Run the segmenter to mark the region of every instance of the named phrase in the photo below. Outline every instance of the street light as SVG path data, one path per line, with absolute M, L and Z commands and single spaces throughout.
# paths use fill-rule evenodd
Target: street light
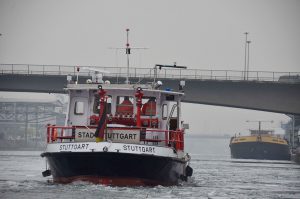
M 245 34 L 245 39 L 246 37 L 245 42 L 245 58 L 244 73 L 244 80 L 246 80 L 246 75 L 247 61 L 247 35 L 250 33 L 248 32 L 243 33 Z
M 251 41 L 247 41 L 248 53 L 247 66 L 247 79 L 248 81 L 249 71 L 249 48 Z

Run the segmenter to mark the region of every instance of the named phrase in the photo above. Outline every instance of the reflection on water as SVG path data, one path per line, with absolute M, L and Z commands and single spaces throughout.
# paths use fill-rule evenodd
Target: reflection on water
M 191 166 L 194 168 L 194 176 L 190 181 L 179 186 L 165 187 L 160 186 L 154 187 L 111 187 L 80 182 L 64 185 L 47 182 L 47 178 L 43 178 L 41 173 L 45 168 L 45 163 L 38 152 L 0 151 L 0 198 L 81 198 L 183 198 L 300 198 L 300 166 L 293 164 L 289 161 L 240 160 L 230 158 L 229 143 L 229 139 L 188 138 L 186 138 L 186 148 L 192 156 Z

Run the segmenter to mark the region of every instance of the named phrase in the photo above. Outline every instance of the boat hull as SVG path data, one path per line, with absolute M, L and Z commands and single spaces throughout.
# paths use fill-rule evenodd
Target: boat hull
M 54 182 L 61 183 L 68 183 L 79 180 L 102 184 L 120 186 L 149 186 L 162 185 L 167 186 L 172 185 L 176 185 L 183 179 L 184 179 L 187 162 L 180 159 L 168 157 L 164 157 L 152 155 L 109 152 L 67 152 L 51 153 L 47 152 L 43 154 L 47 159 Z
M 288 145 L 272 143 L 264 142 L 242 142 L 240 143 L 232 143 L 230 144 L 231 156 L 232 158 L 245 159 L 257 159 L 276 160 L 291 160 L 289 147 Z

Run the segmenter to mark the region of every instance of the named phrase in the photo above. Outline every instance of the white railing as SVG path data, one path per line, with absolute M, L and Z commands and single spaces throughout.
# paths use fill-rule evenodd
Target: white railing
M 277 81 L 282 78 L 287 80 L 289 79 L 294 80 L 291 82 L 300 82 L 300 72 L 282 72 L 260 71 L 249 71 L 245 75 L 245 71 L 231 70 L 216 70 L 194 69 L 168 69 L 162 68 L 161 70 L 157 70 L 157 78 L 176 79 L 187 79 L 210 80 L 217 80 L 258 81 Z M 105 70 L 110 72 L 109 74 L 105 74 L 105 76 L 110 77 L 126 77 L 127 73 L 127 67 L 111 67 L 89 66 L 76 66 L 54 65 L 40 65 L 18 64 L 0 64 L 0 74 L 12 74 L 35 75 L 77 75 L 77 67 L 81 68 L 86 67 L 91 67 L 100 69 Z M 154 68 L 135 68 L 131 67 L 129 71 L 129 78 L 154 78 L 155 74 L 153 73 L 155 72 Z M 93 72 L 89 71 L 80 70 L 79 76 L 91 76 Z

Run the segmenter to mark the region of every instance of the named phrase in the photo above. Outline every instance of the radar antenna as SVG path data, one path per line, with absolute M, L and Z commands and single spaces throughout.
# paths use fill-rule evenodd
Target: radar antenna
M 154 67 L 154 84 L 157 78 L 157 67 L 158 67 L 160 71 L 162 68 L 174 68 L 187 69 L 187 67 L 185 66 L 177 66 L 176 62 L 174 62 L 174 65 L 168 65 L 156 64 Z

